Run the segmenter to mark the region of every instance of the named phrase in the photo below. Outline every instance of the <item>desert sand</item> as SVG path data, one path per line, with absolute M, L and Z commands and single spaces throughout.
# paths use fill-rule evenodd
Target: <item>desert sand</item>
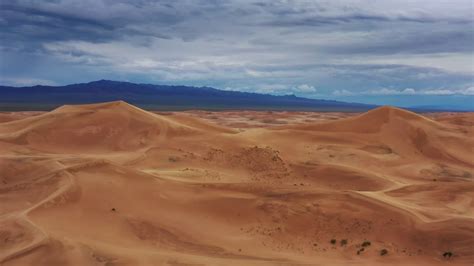
M 417 114 L 392 107 L 381 107 L 362 114 L 296 112 L 208 112 L 200 111 L 151 113 L 122 102 L 89 105 L 65 106 L 46 113 L 2 113 L 0 117 L 0 265 L 348 265 L 474 265 L 474 113 Z

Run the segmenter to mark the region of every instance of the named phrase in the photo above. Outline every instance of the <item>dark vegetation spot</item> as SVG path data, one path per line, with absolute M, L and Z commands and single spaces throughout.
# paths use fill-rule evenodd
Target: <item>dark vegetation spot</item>
M 343 246 L 347 245 L 348 242 L 347 239 L 343 239 L 340 241 L 340 245 Z
M 383 256 L 388 254 L 388 251 L 386 249 L 382 249 L 380 252 L 380 256 Z
M 362 247 L 367 247 L 371 245 L 371 242 L 369 241 L 365 241 L 362 243 Z
M 335 243 L 336 245 L 337 240 L 336 239 L 332 239 L 331 238 L 330 243 L 334 245 Z
M 177 157 L 169 157 L 168 160 L 170 162 L 175 162 L 179 161 L 179 158 Z
M 240 252 L 243 250 L 241 249 L 237 250 Z
M 111 211 L 115 212 L 117 210 L 114 208 L 112 208 Z
M 315 243 L 312 245 L 316 247 L 317 245 L 317 243 Z
M 451 251 L 447 251 L 443 253 L 443 257 L 446 258 L 450 258 L 454 255 L 453 254 Z
M 359 254 L 365 250 L 365 249 L 366 248 L 362 248 L 357 251 L 357 255 L 361 255 Z

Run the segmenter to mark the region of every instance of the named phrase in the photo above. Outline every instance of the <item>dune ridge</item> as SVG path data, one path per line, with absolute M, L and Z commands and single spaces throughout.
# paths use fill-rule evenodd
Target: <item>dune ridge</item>
M 60 107 L 48 113 L 0 125 L 0 132 L 4 132 L 0 137 L 5 141 L 51 152 L 74 152 L 86 150 L 88 153 L 94 150 L 98 152 L 109 150 L 113 151 L 126 150 L 134 150 L 155 145 L 159 142 L 177 136 L 199 134 L 226 133 L 233 133 L 231 129 L 226 129 L 203 122 L 196 122 L 191 117 L 188 124 L 177 121 L 161 115 L 150 113 L 121 101 L 107 103 L 76 106 L 66 106 Z
M 121 101 L 106 103 L 60 107 L 50 112 L 33 115 L 3 116 L 0 131 L 0 265 L 304 265 L 470 265 L 474 260 L 474 147 L 472 113 L 426 116 L 387 106 L 345 118 L 340 114 L 324 116 L 312 113 L 255 113 L 255 117 L 272 120 L 276 116 L 287 124 L 271 123 L 267 126 L 239 127 L 253 121 L 249 112 L 234 127 L 219 125 L 217 121 L 225 120 L 228 113 L 215 113 L 216 119 L 204 119 L 201 112 L 190 112 L 158 114 L 145 111 Z

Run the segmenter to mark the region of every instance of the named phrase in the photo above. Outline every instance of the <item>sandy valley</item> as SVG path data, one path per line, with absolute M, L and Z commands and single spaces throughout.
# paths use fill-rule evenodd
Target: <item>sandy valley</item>
M 474 265 L 474 113 L 417 114 L 393 107 L 381 107 L 362 114 L 336 113 L 235 111 L 231 112 L 147 112 L 122 101 L 90 105 L 64 106 L 50 112 L 1 113 L 0 119 L 0 265 L 343 265 Z

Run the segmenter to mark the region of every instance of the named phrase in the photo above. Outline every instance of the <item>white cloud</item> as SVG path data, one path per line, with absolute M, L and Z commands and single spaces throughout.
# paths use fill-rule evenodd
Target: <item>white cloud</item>
M 409 88 L 407 88 L 402 91 L 402 92 L 406 94 L 415 94 L 416 93 L 415 89 Z
M 255 90 L 255 91 L 259 93 L 271 93 L 280 94 L 284 93 L 288 91 L 288 86 L 287 86 L 283 84 L 261 84 L 260 86 L 259 84 Z
M 345 89 L 341 89 L 343 90 L 337 90 L 333 91 L 333 95 L 338 96 L 350 96 L 355 95 L 355 93 Z
M 12 86 L 27 86 L 42 85 L 51 86 L 58 85 L 56 82 L 49 80 L 30 78 L 25 78 L 21 77 L 19 78 L 0 78 L 0 83 L 1 85 Z
M 382 89 L 376 90 L 372 90 L 364 92 L 364 94 L 383 95 L 408 95 L 415 94 L 417 93 L 415 89 L 409 88 L 404 89 L 400 90 L 395 89 L 383 88 Z
M 462 94 L 467 95 L 474 95 L 474 86 L 470 86 L 472 87 L 469 87 L 461 91 Z
M 316 92 L 316 88 L 313 86 L 306 84 L 302 84 L 297 86 L 296 87 L 292 89 L 297 92 L 303 92 L 307 93 L 312 92 Z
M 399 89 L 395 89 L 385 88 L 375 90 L 363 91 L 357 94 L 364 95 L 474 95 L 474 85 L 473 87 L 469 87 L 462 89 L 422 89 L 416 90 L 412 88 Z M 339 91 L 334 95 L 348 95 L 346 91 L 346 94 Z M 353 95 L 355 94 L 350 94 Z
M 246 74 L 252 77 L 263 77 L 264 75 L 264 73 L 258 71 L 250 70 L 245 70 Z
M 420 92 L 419 94 L 430 95 L 451 95 L 455 94 L 460 93 L 460 91 L 449 89 L 434 89 L 430 90 L 425 90 Z
M 444 71 L 474 74 L 474 55 L 471 53 L 451 52 L 453 53 L 438 53 L 434 54 L 432 53 L 414 54 L 407 56 L 402 54 L 384 55 L 367 55 L 363 57 L 355 56 L 339 60 L 339 61 L 347 63 L 370 64 L 382 64 L 403 65 L 427 68 L 435 68 L 444 70 Z M 420 79 L 431 78 L 433 73 L 428 72 L 417 74 Z

